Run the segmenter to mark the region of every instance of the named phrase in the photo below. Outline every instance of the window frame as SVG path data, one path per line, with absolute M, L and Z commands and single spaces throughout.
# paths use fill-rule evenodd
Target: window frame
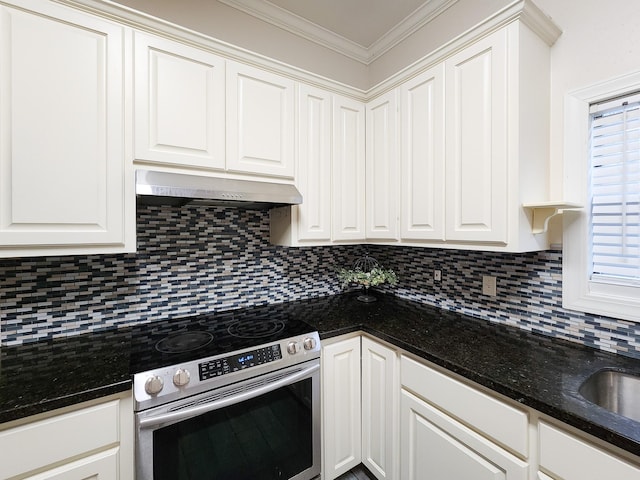
M 564 109 L 564 175 L 565 197 L 574 199 L 578 203 L 586 207 L 580 210 L 565 211 L 563 223 L 563 308 L 628 320 L 640 323 L 640 287 L 633 287 L 590 280 L 589 256 L 590 252 L 589 212 L 588 207 L 589 176 L 590 110 L 591 104 L 601 102 L 614 97 L 624 96 L 640 89 L 640 70 L 571 92 L 565 96 Z

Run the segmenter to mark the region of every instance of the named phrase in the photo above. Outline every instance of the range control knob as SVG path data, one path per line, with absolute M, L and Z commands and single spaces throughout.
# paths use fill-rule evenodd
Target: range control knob
M 315 339 L 311 337 L 308 337 L 304 339 L 303 344 L 305 350 L 312 350 L 316 347 L 316 343 Z
M 296 354 L 299 350 L 299 347 L 297 343 L 293 341 L 291 342 L 289 342 L 287 346 L 287 352 L 292 355 Z
M 163 389 L 164 383 L 160 376 L 155 375 L 148 378 L 145 382 L 145 391 L 150 395 L 155 395 L 159 393 Z
M 190 380 L 190 376 L 189 372 L 185 369 L 180 368 L 174 373 L 173 378 L 173 382 L 175 386 L 179 387 L 184 386 L 188 384 Z

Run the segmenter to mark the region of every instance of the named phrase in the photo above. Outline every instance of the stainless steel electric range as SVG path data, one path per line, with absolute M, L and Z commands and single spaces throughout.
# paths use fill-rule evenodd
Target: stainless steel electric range
M 268 306 L 212 315 L 194 316 L 147 324 L 134 328 L 131 360 L 134 382 L 136 429 L 136 472 L 138 480 L 212 480 L 275 479 L 308 480 L 320 474 L 320 340 L 317 332 L 283 308 Z

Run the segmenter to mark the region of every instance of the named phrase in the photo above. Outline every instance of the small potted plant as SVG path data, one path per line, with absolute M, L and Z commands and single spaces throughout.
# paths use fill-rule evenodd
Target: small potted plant
M 342 288 L 345 288 L 351 284 L 361 285 L 364 289 L 364 293 L 356 298 L 359 300 L 366 303 L 375 302 L 377 298 L 369 293 L 369 288 L 387 283 L 393 285 L 397 285 L 397 276 L 393 270 L 381 267 L 376 260 L 366 254 L 364 257 L 355 262 L 352 269 L 343 268 L 338 271 L 338 278 L 342 284 Z

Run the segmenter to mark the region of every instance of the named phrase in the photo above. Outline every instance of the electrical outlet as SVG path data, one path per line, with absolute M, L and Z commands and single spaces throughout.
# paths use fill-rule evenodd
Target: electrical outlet
M 496 281 L 496 277 L 492 276 L 482 276 L 482 294 L 490 296 L 496 296 L 497 292 Z
M 433 275 L 433 277 L 434 281 L 439 282 L 441 281 L 441 270 L 434 270 Z

